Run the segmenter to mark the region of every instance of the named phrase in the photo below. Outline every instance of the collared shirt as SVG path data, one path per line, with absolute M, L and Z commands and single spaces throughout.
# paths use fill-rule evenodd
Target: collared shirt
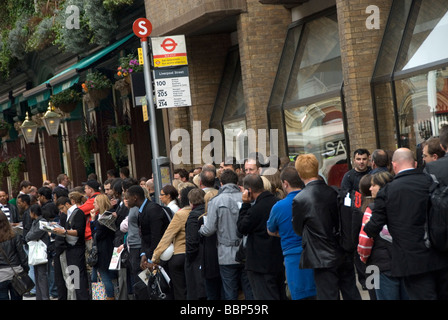
M 71 215 L 77 207 L 78 206 L 74 205 L 70 207 L 67 211 L 67 220 L 65 221 L 68 221 Z

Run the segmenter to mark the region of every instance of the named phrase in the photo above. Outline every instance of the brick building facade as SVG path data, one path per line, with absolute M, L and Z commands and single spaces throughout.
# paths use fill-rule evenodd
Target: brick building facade
M 415 47 L 409 54 L 422 51 L 418 49 L 432 30 L 437 30 L 438 26 L 434 21 L 439 21 L 448 8 L 439 0 L 432 10 L 425 1 L 362 0 L 282 1 L 215 1 L 161 2 L 146 0 L 146 13 L 154 25 L 154 36 L 184 33 L 187 39 L 189 60 L 192 76 L 190 80 L 192 95 L 192 107 L 167 110 L 169 132 L 178 127 L 192 130 L 193 121 L 201 121 L 202 133 L 209 128 L 208 123 L 216 123 L 223 135 L 226 127 L 246 129 L 278 129 L 278 156 L 291 156 L 304 152 L 313 152 L 321 156 L 321 164 L 329 164 L 328 170 L 337 161 L 350 161 L 352 151 L 358 148 L 373 150 L 380 147 L 391 150 L 403 146 L 409 147 L 418 154 L 418 131 L 413 129 L 421 119 L 411 115 L 417 106 L 411 106 L 401 109 L 400 100 L 410 94 L 408 88 L 393 83 L 394 65 L 400 64 L 401 54 L 410 40 Z M 226 71 L 226 51 L 236 46 L 240 65 L 242 90 L 230 94 L 229 101 L 239 105 L 240 112 L 220 106 L 221 91 L 226 84 L 220 73 Z M 388 67 L 388 73 L 379 73 Z M 202 148 L 210 142 L 202 142 Z M 231 95 L 238 97 L 234 102 Z M 197 146 L 193 153 L 200 151 Z M 419 64 L 425 66 L 425 60 Z

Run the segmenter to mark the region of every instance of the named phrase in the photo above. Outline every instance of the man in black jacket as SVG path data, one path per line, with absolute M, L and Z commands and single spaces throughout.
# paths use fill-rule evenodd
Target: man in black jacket
M 411 300 L 444 299 L 448 299 L 448 257 L 445 253 L 441 253 L 430 246 L 425 228 L 427 214 L 429 189 L 432 183 L 432 178 L 419 169 L 415 169 L 416 162 L 410 149 L 402 148 L 395 151 L 392 159 L 392 163 L 395 174 L 394 180 L 379 191 L 375 200 L 375 206 L 370 221 L 365 225 L 364 230 L 369 237 L 377 235 L 386 223 L 393 240 L 392 245 L 392 263 L 391 270 L 392 276 L 403 278 L 406 290 Z
M 271 209 L 278 200 L 272 193 L 264 190 L 262 178 L 257 174 L 249 174 L 243 179 L 244 191 L 242 197 L 243 203 L 240 210 L 237 222 L 237 229 L 239 233 L 247 236 L 245 267 L 255 300 L 282 300 L 286 298 L 285 287 L 285 275 L 280 238 L 270 236 L 267 232 L 266 224 L 270 214 Z M 255 200 L 255 204 L 251 205 Z
M 138 185 L 133 185 L 126 191 L 126 198 L 128 201 L 128 207 L 130 208 L 136 206 L 139 208 L 139 225 L 142 239 L 141 248 L 141 268 L 145 269 L 149 267 L 148 258 L 152 257 L 153 253 L 170 222 L 164 211 L 160 205 L 145 198 L 144 190 Z
M 69 198 L 64 196 L 57 199 L 56 204 L 61 213 L 61 225 L 65 229 L 54 229 L 54 233 L 64 237 L 58 237 L 57 241 L 64 241 L 65 255 L 62 253 L 56 257 L 60 258 L 61 270 L 64 274 L 65 284 L 64 288 L 76 293 L 76 300 L 89 300 L 88 276 L 85 257 L 85 231 L 86 221 L 84 213 L 76 205 L 72 205 Z M 73 276 L 80 276 L 72 283 L 69 274 L 73 271 Z M 61 284 L 58 281 L 58 291 Z M 72 269 L 76 267 L 76 272 Z M 63 295 L 64 299 L 68 296 Z
M 439 160 L 426 163 L 425 171 L 430 174 L 434 174 L 439 182 L 444 185 L 448 185 L 448 152 L 447 154 L 448 148 L 448 125 L 444 125 L 439 131 L 440 146 L 445 153 L 445 156 L 437 159 Z
M 338 217 L 337 192 L 320 179 L 318 173 L 318 160 L 312 153 L 298 156 L 295 165 L 301 179 L 305 184 L 305 188 L 293 199 L 293 227 L 295 232 L 302 237 L 302 244 L 303 250 L 299 267 L 303 269 L 314 269 L 314 274 L 318 300 L 338 300 L 340 290 L 344 300 L 360 300 L 361 296 L 356 286 L 356 282 L 353 263 L 353 259 L 340 248 L 337 236 L 338 224 Z

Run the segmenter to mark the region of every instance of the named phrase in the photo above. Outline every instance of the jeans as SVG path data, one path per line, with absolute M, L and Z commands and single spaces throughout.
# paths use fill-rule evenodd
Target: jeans
M 18 295 L 16 291 L 13 289 L 12 285 L 11 280 L 7 280 L 7 281 L 0 282 L 0 300 L 22 300 L 22 296 Z
M 375 289 L 377 300 L 409 300 L 405 287 L 403 278 L 399 278 L 388 276 L 381 272 L 380 275 L 379 289 Z
M 235 264 L 231 265 L 219 265 L 220 273 L 222 281 L 224 296 L 223 295 L 224 300 L 238 300 L 238 295 L 240 281 L 245 296 L 245 300 L 253 300 L 253 296 L 251 287 L 245 270 L 244 269 L 244 265 L 240 264 Z

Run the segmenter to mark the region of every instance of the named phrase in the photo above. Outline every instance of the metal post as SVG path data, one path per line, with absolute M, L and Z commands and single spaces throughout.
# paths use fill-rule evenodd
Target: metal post
M 152 83 L 152 78 L 150 70 L 149 52 L 148 45 L 148 38 L 141 38 L 141 42 L 144 62 L 143 68 L 144 74 L 146 97 L 147 102 L 148 102 L 147 106 L 149 109 L 149 130 L 152 152 L 152 167 L 154 184 L 155 196 L 155 201 L 160 204 L 160 200 L 158 195 L 160 194 L 161 186 L 159 179 L 159 170 L 157 160 L 159 157 L 158 138 L 157 131 L 156 116 L 154 107 L 154 103 Z

